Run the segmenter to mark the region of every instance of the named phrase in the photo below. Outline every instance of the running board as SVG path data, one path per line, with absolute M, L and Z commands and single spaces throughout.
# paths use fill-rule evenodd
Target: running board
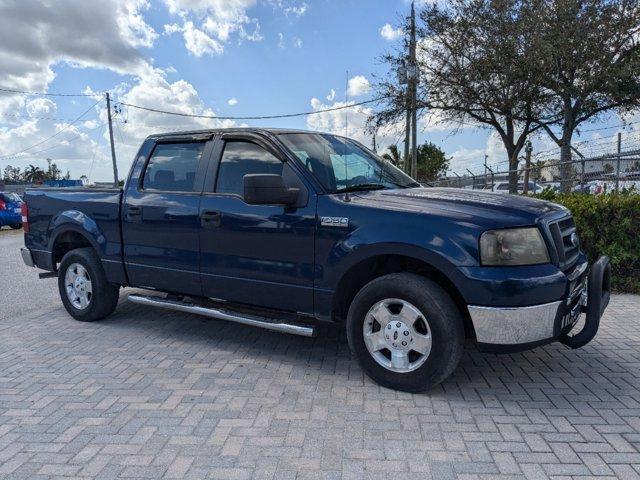
M 262 328 L 278 332 L 287 333 L 309 337 L 315 336 L 315 330 L 313 326 L 307 326 L 284 323 L 277 320 L 272 320 L 267 318 L 223 310 L 216 308 L 205 307 L 189 303 L 166 299 L 161 297 L 130 294 L 127 298 L 133 303 L 157 307 L 201 315 L 221 320 L 225 320 L 238 323 Z

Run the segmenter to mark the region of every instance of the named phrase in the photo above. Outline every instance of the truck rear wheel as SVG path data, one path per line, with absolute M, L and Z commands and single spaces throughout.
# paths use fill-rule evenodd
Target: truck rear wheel
M 347 334 L 350 347 L 357 357 L 365 373 L 378 383 L 389 388 L 411 392 L 424 391 L 438 384 L 448 377 L 456 368 L 462 355 L 464 346 L 464 333 L 463 320 L 455 303 L 439 285 L 417 274 L 395 273 L 377 278 L 363 287 L 353 300 L 347 316 Z
M 91 248 L 80 248 L 69 251 L 63 258 L 60 264 L 58 279 L 59 292 L 63 303 L 68 313 L 77 320 L 84 321 L 93 321 L 101 319 L 111 314 L 116 308 L 119 295 L 119 286 L 109 283 L 106 278 L 105 272 L 95 251 Z

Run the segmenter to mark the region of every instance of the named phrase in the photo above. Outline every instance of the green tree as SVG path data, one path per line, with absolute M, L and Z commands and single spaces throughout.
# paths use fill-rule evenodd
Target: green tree
M 612 173 L 614 172 L 614 168 L 612 164 L 606 163 L 603 167 L 603 173 L 608 174 Z
M 632 0 L 522 0 L 529 13 L 530 29 L 533 33 L 533 54 L 529 59 L 528 66 L 545 93 L 545 108 L 536 123 L 542 126 L 561 151 L 560 172 L 562 191 L 569 191 L 570 184 L 573 136 L 583 124 L 593 121 L 608 111 L 626 112 L 640 105 L 640 41 L 638 34 L 640 27 L 640 1 Z M 560 134 L 553 130 L 554 126 L 560 128 Z
M 418 147 L 418 156 L 417 160 L 418 174 L 418 180 L 429 181 L 436 179 L 445 174 L 449 167 L 450 159 L 446 157 L 444 151 L 434 144 L 429 142 L 426 142 Z
M 45 178 L 45 171 L 38 167 L 31 164 L 25 168 L 24 177 L 25 181 L 32 183 L 37 183 L 42 182 Z
M 20 167 L 14 167 L 10 165 L 7 165 L 4 170 L 3 177 L 4 181 L 10 183 L 17 183 L 21 181 L 23 177 Z
M 403 160 L 400 154 L 397 144 L 393 144 L 388 147 L 389 152 L 383 153 L 381 157 L 391 162 L 394 166 L 400 167 L 403 162 Z
M 46 159 L 48 166 L 44 176 L 44 180 L 57 180 L 61 178 L 61 171 L 53 160 L 49 158 Z

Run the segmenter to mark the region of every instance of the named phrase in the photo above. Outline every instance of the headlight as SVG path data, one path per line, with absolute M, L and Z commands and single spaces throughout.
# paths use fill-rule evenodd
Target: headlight
M 482 265 L 491 266 L 501 265 L 506 266 L 539 264 L 550 263 L 549 254 L 543 238 L 538 228 L 530 227 L 528 228 L 518 228 L 488 231 L 482 234 L 480 240 L 480 256 Z

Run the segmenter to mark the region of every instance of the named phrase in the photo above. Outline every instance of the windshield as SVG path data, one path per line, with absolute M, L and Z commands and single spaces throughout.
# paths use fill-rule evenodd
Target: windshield
M 417 182 L 390 163 L 380 158 L 355 141 L 342 137 L 327 134 L 305 133 L 288 133 L 279 135 L 280 140 L 295 154 L 306 167 L 330 193 L 344 192 L 349 191 L 416 187 L 420 186 Z
M 5 197 L 6 196 L 8 201 L 15 202 L 21 202 L 21 198 L 15 193 L 5 193 Z

